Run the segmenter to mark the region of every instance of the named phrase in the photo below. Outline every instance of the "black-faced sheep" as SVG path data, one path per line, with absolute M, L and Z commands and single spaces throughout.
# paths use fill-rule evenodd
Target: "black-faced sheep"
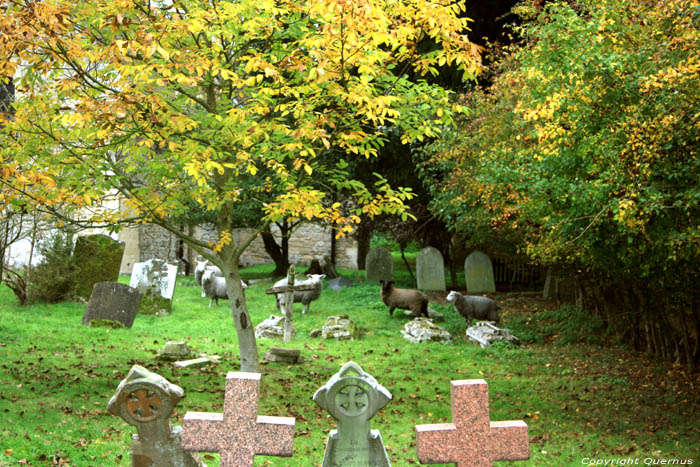
M 454 306 L 455 310 L 467 320 L 467 328 L 471 327 L 472 319 L 486 320 L 495 322 L 499 322 L 499 317 L 498 312 L 499 308 L 495 301 L 487 297 L 464 295 L 455 291 L 450 291 L 446 299 L 449 302 Z
M 304 291 L 294 292 L 293 297 L 293 303 L 303 303 L 303 308 L 302 313 L 304 314 L 308 312 L 310 307 L 310 303 L 318 299 L 321 295 L 323 284 L 322 279 L 326 277 L 325 274 L 312 274 L 307 275 L 307 279 L 302 281 L 295 281 L 294 286 L 307 285 L 315 285 L 314 289 L 310 291 Z M 285 302 L 285 293 L 276 294 L 277 305 L 280 312 L 284 314 Z M 281 287 L 287 285 L 287 278 L 283 278 L 275 283 L 272 287 Z
M 225 278 L 216 275 L 214 270 L 210 269 L 207 269 L 203 272 L 201 280 L 202 290 L 202 297 L 210 297 L 209 307 L 211 308 L 214 301 L 218 307 L 218 298 L 228 299 Z M 247 286 L 241 279 L 241 286 L 245 292 Z
M 381 286 L 381 298 L 384 304 L 390 307 L 390 316 L 393 316 L 393 311 L 397 308 L 407 310 L 411 310 L 414 316 L 418 316 L 422 315 L 428 318 L 428 304 L 429 300 L 427 295 L 421 291 L 413 289 L 398 289 L 393 286 L 394 281 L 380 280 Z
M 202 285 L 202 276 L 206 270 L 212 270 L 216 276 L 223 277 L 223 273 L 221 269 L 214 265 L 210 264 L 208 260 L 198 261 L 197 260 L 196 265 L 194 272 L 194 276 L 196 281 L 198 285 Z

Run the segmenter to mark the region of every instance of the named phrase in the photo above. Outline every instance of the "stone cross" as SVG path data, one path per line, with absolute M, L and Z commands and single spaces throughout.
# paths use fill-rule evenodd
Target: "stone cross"
M 422 463 L 432 464 L 439 463 L 456 463 L 458 467 L 484 467 L 491 466 L 493 461 L 512 460 L 529 460 L 529 442 L 527 425 L 522 421 L 512 421 L 490 422 L 487 383 L 483 379 L 455 381 L 451 381 L 452 415 L 453 423 L 422 425 L 416 425 L 418 460 Z
M 254 455 L 263 455 L 285 457 L 292 457 L 295 418 L 285 417 L 257 416 L 258 396 L 261 375 L 257 373 L 229 372 L 226 378 L 224 413 L 187 412 L 183 422 L 182 446 L 187 450 L 203 452 L 215 452 L 221 454 L 220 466 L 225 467 L 235 467 L 252 466 Z
M 115 394 L 108 403 L 109 412 L 120 417 L 137 428 L 138 435 L 132 435 L 132 447 L 131 458 L 133 467 L 199 467 L 203 465 L 199 459 L 199 455 L 186 452 L 180 445 L 181 427 L 170 428 L 169 418 L 173 409 L 184 396 L 184 392 L 180 387 L 169 382 L 164 378 L 138 365 L 133 365 L 126 378 L 119 384 Z
M 285 293 L 285 306 L 284 315 L 285 317 L 283 327 L 284 333 L 283 338 L 283 342 L 289 342 L 295 333 L 295 329 L 293 323 L 294 288 L 295 278 L 295 268 L 293 264 L 289 268 L 287 278 L 287 287 Z
M 330 432 L 323 461 L 323 467 L 382 467 L 390 465 L 379 430 L 370 430 L 369 420 L 392 399 L 392 395 L 370 375 L 363 371 L 361 367 L 353 362 L 349 362 L 322 387 L 314 394 L 313 399 L 321 407 L 329 412 L 338 422 L 338 429 Z

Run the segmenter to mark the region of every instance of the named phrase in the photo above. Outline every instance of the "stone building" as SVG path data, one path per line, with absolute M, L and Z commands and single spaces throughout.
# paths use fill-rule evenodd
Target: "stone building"
M 125 242 L 125 249 L 121 267 L 121 273 L 130 273 L 134 263 L 141 262 L 154 258 L 162 259 L 171 262 L 177 262 L 180 257 L 186 258 L 193 268 L 197 253 L 173 234 L 156 225 L 146 224 L 125 229 L 119 233 L 119 240 Z M 311 223 L 305 223 L 298 226 L 291 235 L 289 242 L 289 255 L 290 263 L 307 266 L 312 259 L 320 259 L 331 254 L 331 238 L 333 234 L 330 228 Z M 357 269 L 357 242 L 352 238 L 345 237 L 336 240 L 336 252 L 335 265 L 340 268 Z M 240 257 L 240 266 L 244 267 L 261 264 L 274 264 L 273 260 L 267 255 L 261 238 L 258 236 Z M 214 242 L 217 238 L 216 232 L 212 229 L 197 227 L 186 233 L 200 239 Z M 236 229 L 233 233 L 235 242 L 239 242 L 243 235 L 251 233 L 252 229 Z M 272 232 L 280 245 L 280 232 L 273 223 Z M 184 272 L 184 263 L 179 266 Z

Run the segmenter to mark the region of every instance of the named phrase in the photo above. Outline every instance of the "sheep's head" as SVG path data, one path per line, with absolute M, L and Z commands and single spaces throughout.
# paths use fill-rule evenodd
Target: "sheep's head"
M 209 284 L 214 276 L 215 275 L 213 270 L 209 269 L 205 270 L 202 276 L 202 285 Z
M 389 292 L 393 287 L 394 281 L 392 280 L 380 280 L 381 287 L 383 292 Z
M 323 279 L 327 276 L 324 274 L 307 274 L 306 276 L 308 280 L 310 280 L 312 284 L 320 283 L 322 279 Z
M 448 302 L 452 302 L 456 299 L 457 295 L 457 292 L 453 291 L 449 291 L 451 292 L 447 295 L 446 300 Z
M 198 271 L 204 271 L 206 268 L 209 262 L 208 260 L 203 260 L 205 261 L 196 261 L 196 265 L 195 270 Z

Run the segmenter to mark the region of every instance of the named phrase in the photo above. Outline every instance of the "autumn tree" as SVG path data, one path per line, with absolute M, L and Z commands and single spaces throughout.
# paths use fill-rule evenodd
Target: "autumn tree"
M 14 76 L 18 92 L 14 120 L 4 121 L 1 135 L 2 183 L 12 191 L 4 200 L 19 198 L 39 209 L 51 211 L 58 205 L 78 211 L 95 205 L 105 194 L 115 191 L 122 197 L 123 211 L 95 211 L 89 221 L 115 226 L 128 221 L 153 222 L 178 236 L 224 271 L 244 372 L 257 370 L 258 358 L 252 326 L 239 280 L 238 258 L 259 232 L 279 219 L 319 219 L 334 225 L 339 235 L 351 232 L 363 214 L 402 213 L 411 192 L 380 181 L 372 192 L 348 174 L 348 160 L 375 157 L 388 126 L 401 128 L 407 141 L 439 133 L 459 109 L 442 88 L 412 77 L 435 73 L 437 65 L 455 64 L 467 78 L 479 71 L 478 49 L 466 39 L 466 20 L 457 17 L 464 4 L 445 0 L 327 0 L 317 1 L 89 0 L 78 2 L 62 0 L 4 2 L 0 30 L 0 76 Z M 213 245 L 189 236 L 177 227 L 193 204 L 212 215 L 219 237 Z M 261 211 L 254 234 L 236 243 L 231 235 L 238 206 L 253 203 Z M 344 192 L 354 200 L 352 212 L 343 212 L 326 194 L 332 191 Z M 438 46 L 422 53 L 416 45 L 428 36 Z
M 608 325 L 641 349 L 693 368 L 700 364 L 700 296 L 697 291 L 700 251 L 700 88 L 699 30 L 700 8 L 697 1 L 640 2 L 601 0 L 573 2 L 523 3 L 518 8 L 525 22 L 519 31 L 524 41 L 505 53 L 492 88 L 473 92 L 465 102 L 474 112 L 433 147 L 433 157 L 423 166 L 424 173 L 434 181 L 434 211 L 450 224 L 480 238 L 507 237 L 543 264 L 566 266 L 581 279 L 588 307 L 598 312 Z

